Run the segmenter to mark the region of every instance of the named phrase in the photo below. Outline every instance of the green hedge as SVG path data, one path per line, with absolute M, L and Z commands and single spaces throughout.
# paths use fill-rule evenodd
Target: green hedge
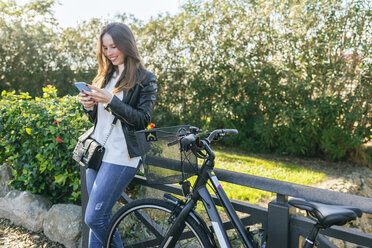
M 333 161 L 355 158 L 363 162 L 363 144 L 371 139 L 371 74 L 372 70 L 371 55 L 371 5 L 369 1 L 361 0 L 348 2 L 342 1 L 249 1 L 239 0 L 233 1 L 221 0 L 209 1 L 198 0 L 186 2 L 180 14 L 173 17 L 158 18 L 135 30 L 141 45 L 140 51 L 151 61 L 150 67 L 158 77 L 158 96 L 155 119 L 158 126 L 189 123 L 207 130 L 215 128 L 237 128 L 240 134 L 230 139 L 230 145 L 237 146 L 249 151 L 311 157 L 320 157 Z
M 80 185 L 79 166 L 71 157 L 78 136 L 91 125 L 86 117 L 82 112 L 81 105 L 76 96 L 57 97 L 57 90 L 52 87 L 46 87 L 42 98 L 31 98 L 26 92 L 17 95 L 13 92 L 2 91 L 0 102 L 0 164 L 5 163 L 11 166 L 14 178 L 10 185 L 21 190 L 27 190 L 37 194 L 45 195 L 55 203 L 60 202 L 80 203 Z

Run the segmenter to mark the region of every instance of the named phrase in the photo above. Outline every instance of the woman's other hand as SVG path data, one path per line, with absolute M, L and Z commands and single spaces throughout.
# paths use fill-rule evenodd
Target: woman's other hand
M 79 95 L 80 97 L 80 101 L 86 110 L 90 111 L 93 110 L 94 105 L 98 103 L 91 99 L 91 98 L 84 89 Z
M 105 89 L 101 89 L 96 87 L 92 85 L 87 85 L 91 90 L 92 88 L 92 92 L 85 92 L 90 98 L 93 102 L 105 104 L 108 104 L 111 100 L 113 96 L 110 92 Z

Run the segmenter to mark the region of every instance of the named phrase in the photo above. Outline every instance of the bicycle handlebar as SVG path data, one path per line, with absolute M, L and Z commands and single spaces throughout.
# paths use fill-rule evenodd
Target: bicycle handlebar
M 192 143 L 196 141 L 197 135 L 193 134 L 189 134 L 185 136 L 180 140 L 181 146 L 187 146 Z
M 218 135 L 236 135 L 238 134 L 238 130 L 234 129 L 219 129 L 212 131 L 208 137 L 207 140 L 209 143 L 210 144 L 213 139 Z
M 235 135 L 239 132 L 235 129 L 218 129 L 213 131 L 212 131 L 207 138 L 206 138 L 202 140 L 206 142 L 202 142 L 198 144 L 194 144 L 202 133 L 195 134 L 193 133 L 187 135 L 183 137 L 180 141 L 180 142 L 182 149 L 186 150 L 190 149 L 189 145 L 193 144 L 196 146 L 201 146 L 199 145 L 205 146 L 205 145 L 209 146 L 210 143 L 217 138 L 220 137 L 227 135 Z M 206 148 L 208 147 L 203 147 Z

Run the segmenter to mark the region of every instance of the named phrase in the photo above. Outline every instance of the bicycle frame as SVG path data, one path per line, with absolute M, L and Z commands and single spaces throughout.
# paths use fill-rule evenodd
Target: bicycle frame
M 215 155 L 209 145 L 216 136 L 222 133 L 216 140 L 226 134 L 237 134 L 237 130 L 233 129 L 218 129 L 210 133 L 208 138 L 200 140 L 200 135 L 193 133 L 189 134 L 175 142 L 173 141 L 167 145 L 171 146 L 180 142 L 180 151 L 182 152 L 191 150 L 195 156 L 205 160 L 197 174 L 197 178 L 190 193 L 190 183 L 183 181 L 182 186 L 184 195 L 187 195 L 186 200 L 179 199 L 169 194 L 164 194 L 164 200 L 150 198 L 137 201 L 136 200 L 121 209 L 110 223 L 110 229 L 104 245 L 109 245 L 116 229 L 118 225 L 126 216 L 135 213 L 139 221 L 143 222 L 156 237 L 138 244 L 142 247 L 146 241 L 146 247 L 149 245 L 157 245 L 161 242 L 160 247 L 179 247 L 176 243 L 182 239 L 189 239 L 193 244 L 196 237 L 198 243 L 204 247 L 217 247 L 214 234 L 221 248 L 231 248 L 231 246 L 225 228 L 213 199 L 207 188 L 207 184 L 213 189 L 228 215 L 232 225 L 237 232 L 245 247 L 251 248 L 266 247 L 266 232 L 262 230 L 257 231 L 258 241 L 253 238 L 253 233 L 246 229 L 233 207 L 221 185 L 217 176 L 213 173 Z M 329 224 L 336 225 L 341 225 L 362 215 L 362 210 L 352 207 L 338 208 L 334 206 L 332 211 L 319 217 L 315 211 L 329 211 L 321 205 L 297 199 L 292 199 L 288 202 L 295 207 L 308 211 L 314 211 L 310 214 L 316 222 L 303 247 L 313 247 L 317 236 L 320 229 L 329 228 Z M 198 213 L 194 210 L 198 201 L 202 201 L 211 222 L 212 230 Z M 143 210 L 148 209 L 158 209 L 163 212 L 166 212 L 168 216 L 161 219 L 160 224 Z M 163 228 L 164 220 L 168 220 L 170 227 L 168 231 L 163 230 L 169 227 Z M 186 221 L 190 230 L 185 233 Z M 325 224 L 323 223 L 327 218 L 331 220 Z M 355 212 L 350 216 L 350 211 Z M 337 218 L 328 218 L 336 216 Z
M 199 172 L 199 174 L 194 185 L 194 189 L 189 200 L 185 205 L 165 237 L 160 247 L 175 247 L 177 241 L 185 228 L 185 219 L 189 213 L 193 210 L 196 205 L 198 200 L 202 201 L 211 221 L 214 232 L 216 234 L 217 240 L 221 248 L 231 248 L 226 231 L 223 226 L 223 223 L 211 196 L 206 186 L 209 180 L 221 202 L 238 234 L 246 247 L 251 248 L 257 247 L 256 243 L 253 238 L 248 236 L 248 233 L 245 228 L 234 209 L 219 181 L 217 177 L 213 172 L 215 155 L 207 144 L 205 147 L 209 156 L 207 160 L 205 160 Z
M 208 170 L 208 177 L 210 180 L 215 191 L 228 215 L 230 220 L 237 231 L 240 237 L 244 243 L 248 248 L 253 248 L 256 246 L 254 240 L 248 236 L 247 232 L 244 226 L 235 211 L 233 207 L 221 185 L 217 177 L 213 172 L 213 170 Z M 231 247 L 229 243 L 225 229 L 223 228 L 222 221 L 217 211 L 217 209 L 208 190 L 206 186 L 202 186 L 198 191 L 202 200 L 211 222 L 218 241 L 221 247 Z

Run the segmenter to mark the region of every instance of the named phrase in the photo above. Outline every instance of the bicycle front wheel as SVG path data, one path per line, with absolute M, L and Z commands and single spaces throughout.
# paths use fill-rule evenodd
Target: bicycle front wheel
M 107 231 L 104 246 L 106 248 L 114 247 L 109 244 L 123 242 L 124 248 L 133 247 L 159 247 L 164 238 L 165 235 L 171 226 L 175 217 L 172 213 L 175 207 L 175 205 L 159 199 L 146 198 L 133 201 L 124 206 L 116 213 L 111 221 Z M 186 219 L 186 227 L 178 242 L 176 247 L 185 247 L 192 248 L 203 247 L 207 248 L 212 247 L 205 230 L 189 215 Z

